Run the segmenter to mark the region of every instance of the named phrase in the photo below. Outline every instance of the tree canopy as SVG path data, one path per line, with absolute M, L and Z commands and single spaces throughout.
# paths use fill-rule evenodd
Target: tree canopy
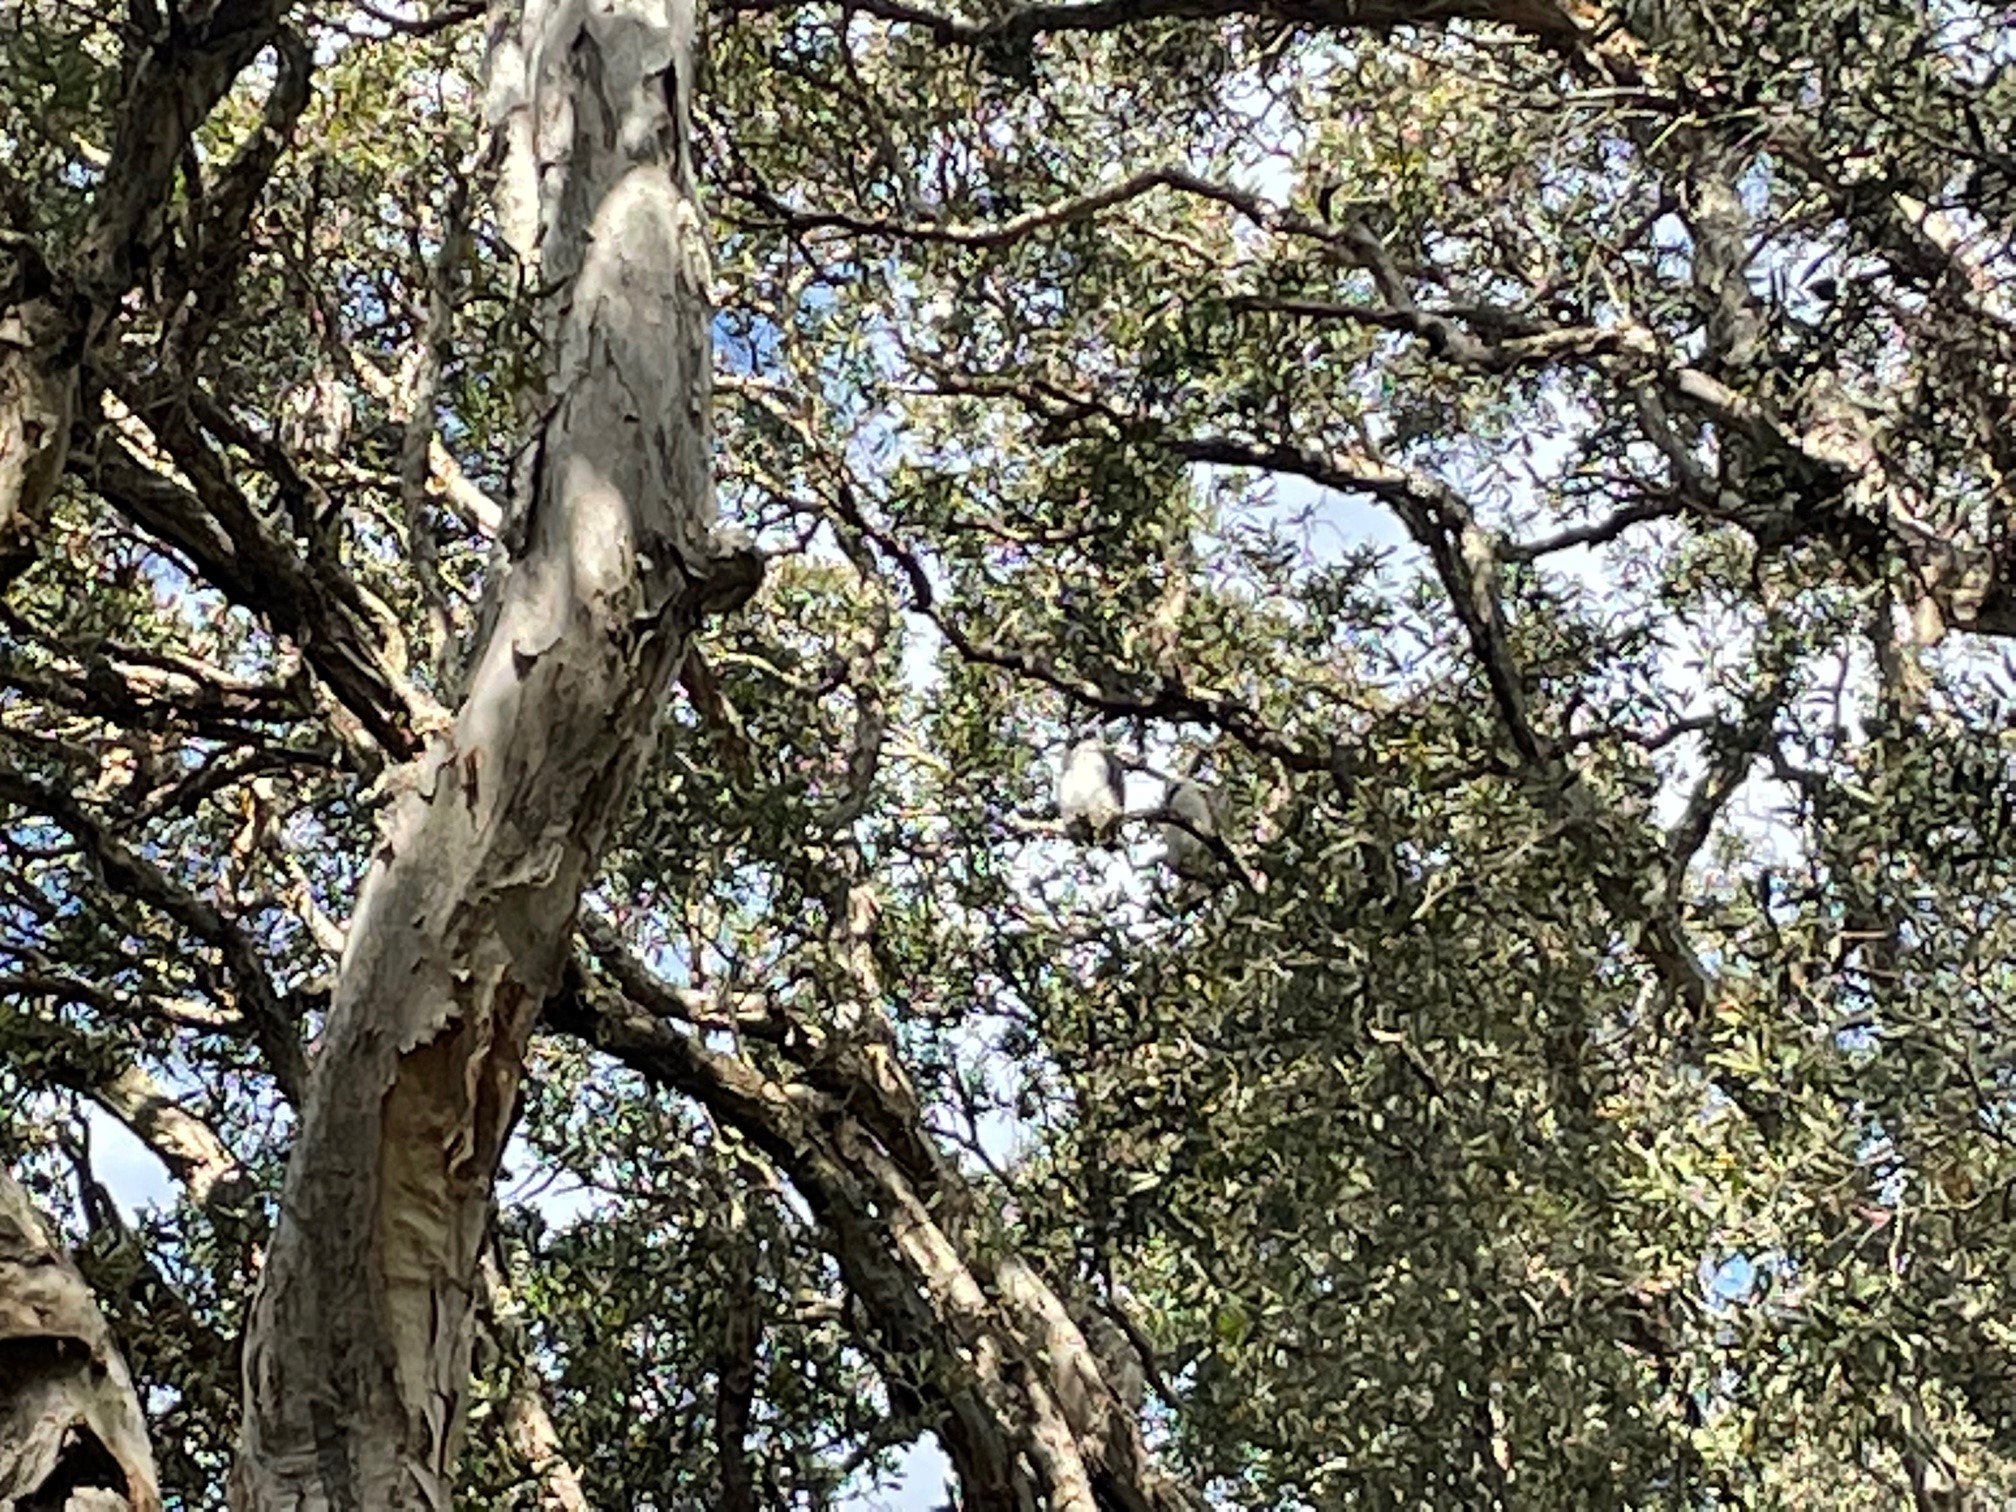
M 234 1456 L 282 1429 L 259 1384 L 290 1326 L 283 1272 L 353 1246 L 474 1308 L 472 1343 L 416 1343 L 404 1300 L 373 1315 L 443 1377 L 439 1438 L 468 1507 L 841 1507 L 935 1437 L 968 1509 L 1995 1507 L 2016 1485 L 2016 61 L 2008 8 L 1965 0 L 724 0 L 699 14 L 697 59 L 621 29 L 651 3 L 11 3 L 0 17 L 0 1163 L 56 1222 L 134 1380 L 168 1507 L 224 1506 Z M 437 1043 L 389 1007 L 395 965 L 419 1007 L 504 985 L 446 1086 L 470 1118 L 442 1168 L 401 1160 L 440 1131 L 399 1082 L 347 1079 Z M 462 885 L 496 903 L 480 938 L 406 883 L 367 888 L 392 964 L 359 964 L 366 873 L 429 864 L 458 804 L 514 837 Z M 565 591 L 622 555 L 620 657 L 527 640 L 545 540 L 568 553 Z M 1096 737 L 1127 775 L 1112 834 L 1064 823 L 1052 787 L 1067 748 Z M 178 1183 L 174 1203 L 124 1218 L 92 1156 L 107 1119 L 137 1134 Z M 696 190 L 710 268 L 671 193 L 656 262 L 611 207 L 641 175 Z M 369 1236 L 288 1215 L 350 1164 L 382 1173 Z M 581 320 L 601 280 L 632 280 L 634 317 Z M 345 1143 L 344 1087 L 383 1145 Z M 508 760 L 472 735 L 520 718 Z

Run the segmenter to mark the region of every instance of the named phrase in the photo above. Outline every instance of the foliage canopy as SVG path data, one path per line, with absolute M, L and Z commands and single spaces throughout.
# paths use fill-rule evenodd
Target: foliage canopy
M 2006 9 L 1984 3 L 1486 0 L 918 5 L 745 0 L 707 15 L 694 151 L 715 247 L 718 488 L 770 559 L 759 598 L 711 625 L 668 696 L 666 735 L 583 903 L 576 962 L 540 1036 L 499 1200 L 462 1497 L 519 1506 L 550 1470 L 520 1428 L 537 1411 L 591 1506 L 830 1506 L 954 1417 L 966 1350 L 889 1235 L 929 1223 L 992 1308 L 1027 1267 L 1073 1315 L 1181 1495 L 1247 1508 L 1992 1506 L 2016 1495 L 2016 810 L 2006 640 L 2016 633 L 2016 87 Z M 63 479 L 33 532 L 0 542 L 0 1152 L 68 1231 L 143 1387 L 171 1506 L 219 1506 L 238 1418 L 237 1339 L 375 821 L 459 688 L 542 361 L 530 289 L 498 227 L 477 8 L 291 7 L 193 131 L 88 356 Z M 135 158 L 117 136 L 152 13 L 17 0 L 0 13 L 0 294 L 15 302 L 78 263 Z M 1132 762 L 1129 821 L 1111 850 L 1065 839 L 1048 796 L 1059 754 L 1094 729 Z M 181 1182 L 176 1203 L 123 1222 L 91 1166 L 89 1108 L 137 1132 Z M 1159 858 L 1165 792 L 1187 775 L 1218 795 L 1213 876 L 1177 884 Z

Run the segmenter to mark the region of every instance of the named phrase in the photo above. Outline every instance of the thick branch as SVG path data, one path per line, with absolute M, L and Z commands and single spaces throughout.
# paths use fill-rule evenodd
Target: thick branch
M 919 1162 L 885 1142 L 890 1105 L 872 1054 L 851 1059 L 814 1047 L 806 1082 L 776 1082 L 738 1058 L 714 1052 L 639 1006 L 621 1003 L 585 982 L 556 999 L 549 1016 L 556 1027 L 580 1036 L 651 1079 L 694 1096 L 776 1162 L 812 1204 L 844 1276 L 889 1346 L 915 1365 L 943 1415 L 937 1427 L 959 1471 L 969 1505 L 1006 1511 L 1034 1503 L 1079 1512 L 1173 1512 L 1195 1503 L 1153 1466 L 1134 1422 L 1075 1323 L 1036 1273 L 1014 1256 L 986 1260 L 987 1246 L 965 1244 L 941 1215 L 974 1210 L 949 1163 L 925 1159 L 926 1183 L 912 1173 Z M 913 1108 L 911 1138 L 929 1143 Z
M 263 536 L 239 538 L 228 532 L 205 502 L 163 474 L 141 463 L 108 431 L 88 467 L 88 481 L 124 515 L 187 557 L 205 580 L 294 640 L 342 705 L 361 722 L 386 753 L 396 758 L 410 757 L 420 749 L 415 730 L 434 723 L 439 711 L 386 663 L 372 635 L 328 596 L 319 574 L 309 572 L 293 554 Z
M 939 45 L 957 45 L 1013 54 L 1044 34 L 1106 32 L 1156 20 L 1209 20 L 1236 17 L 1261 18 L 1308 26 L 1385 33 L 1402 26 L 1429 26 L 1457 19 L 1501 24 L 1552 45 L 1579 45 L 1585 34 L 1567 9 L 1548 0 L 1258 0 L 1090 0 L 1076 4 L 1029 4 L 1013 6 L 994 19 L 971 23 L 904 0 L 850 0 L 849 9 L 928 31 Z M 765 12 L 797 8 L 804 0 L 737 0 L 735 10 Z
M 163 235 L 162 220 L 173 179 L 191 139 L 247 63 L 274 39 L 290 0 L 212 0 L 182 8 L 162 34 L 143 38 L 131 46 L 107 170 L 92 199 L 92 218 L 69 266 L 52 269 L 33 246 L 14 237 L 0 247 L 0 587 L 31 558 L 38 530 L 68 455 L 82 361 L 110 324 L 124 291 L 157 257 Z
M 540 1512 L 590 1512 L 576 1471 L 565 1457 L 547 1403 L 527 1332 L 518 1315 L 502 1269 L 493 1255 L 485 1254 L 481 1268 L 483 1324 L 497 1346 L 509 1376 L 504 1412 L 504 1433 L 512 1450 L 526 1465 L 538 1482 Z
M 0 1009 L 0 1024 L 37 1052 L 30 1069 L 41 1068 L 49 1081 L 86 1094 L 133 1132 L 179 1181 L 197 1206 L 231 1205 L 248 1193 L 248 1174 L 213 1128 L 168 1094 L 152 1074 L 113 1045 L 92 1040 L 80 1030 L 51 1017 Z M 38 981 L 15 978 L 0 984 L 0 989 L 21 996 L 75 997 L 62 977 Z

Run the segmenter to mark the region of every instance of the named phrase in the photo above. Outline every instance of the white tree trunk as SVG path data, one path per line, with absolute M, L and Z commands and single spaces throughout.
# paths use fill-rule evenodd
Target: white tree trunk
M 37 1214 L 24 1189 L 0 1171 L 0 1508 L 85 1506 L 91 1489 L 104 1493 L 89 1505 L 158 1512 L 161 1504 L 146 1428 L 128 1371 L 86 1283 Z
M 544 333 L 553 368 L 527 487 L 510 531 L 511 556 L 453 728 L 414 763 L 356 907 L 326 1033 L 288 1168 L 280 1218 L 248 1328 L 242 1446 L 233 1481 L 234 1505 L 247 1509 L 447 1508 L 467 1392 L 479 1247 L 491 1213 L 493 1176 L 514 1115 L 528 1034 L 565 958 L 578 899 L 655 731 L 660 706 L 695 621 L 753 588 L 753 556 L 714 556 L 710 538 L 708 270 L 686 151 L 692 0 L 527 0 L 517 36 L 493 35 L 493 113 L 510 149 L 504 217 L 538 287 L 554 290 Z

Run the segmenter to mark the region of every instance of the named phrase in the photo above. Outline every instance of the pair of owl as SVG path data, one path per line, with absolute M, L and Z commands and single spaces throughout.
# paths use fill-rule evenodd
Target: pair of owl
M 1056 796 L 1058 812 L 1067 836 L 1082 843 L 1113 844 L 1126 818 L 1124 779 L 1128 765 L 1094 735 L 1077 741 L 1067 752 L 1060 770 Z M 1156 819 L 1164 850 L 1161 860 L 1180 876 L 1193 879 L 1208 876 L 1217 864 L 1212 848 L 1220 829 L 1219 805 L 1214 794 L 1187 776 L 1168 783 L 1161 807 L 1139 817 Z

